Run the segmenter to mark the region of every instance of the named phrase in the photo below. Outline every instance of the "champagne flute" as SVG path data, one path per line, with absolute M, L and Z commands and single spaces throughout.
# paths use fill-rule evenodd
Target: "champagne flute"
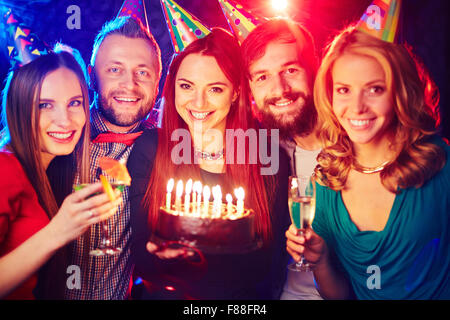
M 297 229 L 297 234 L 303 235 L 305 230 L 311 227 L 315 213 L 315 188 L 314 175 L 309 176 L 290 176 L 289 181 L 288 202 L 291 220 L 294 225 Z M 306 271 L 311 271 L 311 267 L 302 254 L 300 261 L 296 263 L 293 263 L 288 266 L 289 270 L 305 272 Z

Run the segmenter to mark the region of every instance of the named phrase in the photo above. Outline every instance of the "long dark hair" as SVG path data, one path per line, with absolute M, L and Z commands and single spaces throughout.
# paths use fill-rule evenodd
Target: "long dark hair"
M 155 161 L 150 180 L 144 199 L 144 204 L 149 210 L 149 224 L 151 228 L 155 227 L 158 219 L 158 212 L 165 195 L 165 186 L 169 177 L 177 177 L 184 180 L 187 176 L 194 179 L 200 177 L 200 169 L 192 160 L 190 164 L 175 165 L 171 159 L 171 153 L 176 144 L 171 138 L 171 134 L 177 129 L 182 128 L 188 130 L 187 125 L 175 109 L 175 82 L 177 73 L 182 62 L 186 56 L 194 53 L 214 57 L 221 70 L 232 84 L 234 90 L 238 93 L 244 80 L 242 59 L 239 45 L 236 39 L 228 32 L 219 28 L 214 28 L 210 34 L 193 42 L 180 53 L 174 57 L 169 69 L 164 88 L 164 111 L 162 121 L 162 128 L 158 130 L 158 146 Z M 271 189 L 272 176 L 267 176 L 266 184 L 259 172 L 260 164 L 231 164 L 226 160 L 225 169 L 226 173 L 235 186 L 242 186 L 247 190 L 246 201 L 256 213 L 256 226 L 257 230 L 264 240 L 269 240 L 272 232 L 269 205 L 271 201 L 268 196 L 273 194 L 270 190 L 266 190 L 266 185 Z M 245 131 L 256 126 L 252 119 L 247 96 L 241 95 L 232 104 L 226 120 L 226 129 L 241 129 Z M 233 154 L 237 154 L 237 143 Z M 247 150 L 246 159 L 249 159 Z

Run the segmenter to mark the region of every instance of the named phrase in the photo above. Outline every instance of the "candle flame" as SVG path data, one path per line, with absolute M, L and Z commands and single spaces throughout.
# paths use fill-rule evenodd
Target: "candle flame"
M 174 185 L 174 179 L 172 178 L 170 179 L 169 180 L 167 186 L 167 192 L 170 193 L 172 192 Z
M 221 189 L 219 185 L 216 185 L 216 186 L 212 188 L 212 192 L 214 200 L 221 200 L 222 198 L 222 194 Z
M 295 189 L 299 187 L 298 186 L 297 179 L 292 179 L 291 184 L 291 189 Z
M 209 201 L 211 193 L 209 186 L 204 186 L 203 193 L 204 201 Z
M 193 187 L 193 191 L 199 194 L 201 194 L 202 190 L 202 183 L 200 181 L 196 181 L 195 183 L 194 181 Z
M 180 180 L 177 182 L 176 193 L 177 198 L 180 198 L 183 192 L 183 182 Z
M 187 183 L 186 182 L 186 186 L 185 190 L 186 194 L 190 194 L 191 192 L 193 183 L 192 179 L 189 179 Z
M 233 202 L 232 201 L 232 195 L 228 193 L 226 196 L 226 201 L 229 203 Z
M 234 189 L 234 191 L 235 195 L 238 200 L 243 200 L 245 196 L 245 192 L 243 188 L 244 187 L 240 187 L 236 189 Z

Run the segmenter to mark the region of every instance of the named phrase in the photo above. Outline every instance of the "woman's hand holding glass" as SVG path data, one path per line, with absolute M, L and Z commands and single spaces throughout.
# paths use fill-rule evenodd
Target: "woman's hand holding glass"
M 62 246 L 75 239 L 85 232 L 90 225 L 98 223 L 111 217 L 116 211 L 122 200 L 119 190 L 115 190 L 116 197 L 116 201 L 110 201 L 107 195 L 103 191 L 101 183 L 88 184 L 85 188 L 71 194 L 65 198 L 59 210 L 47 226 L 51 231 L 56 244 Z
M 307 260 L 310 265 L 311 269 L 314 269 L 323 262 L 324 262 L 327 255 L 327 247 L 325 241 L 310 228 L 307 228 L 303 234 L 298 234 L 298 229 L 292 224 L 286 232 L 285 234 L 287 238 L 287 251 L 293 258 L 297 262 L 302 259 L 302 255 Z

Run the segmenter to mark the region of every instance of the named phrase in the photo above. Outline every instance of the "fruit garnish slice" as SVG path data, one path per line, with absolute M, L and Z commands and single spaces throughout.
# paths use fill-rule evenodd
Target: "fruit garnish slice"
M 111 158 L 105 157 L 101 157 L 99 160 L 99 165 L 102 170 L 108 175 L 115 179 L 118 182 L 125 185 L 129 186 L 131 183 L 131 178 L 125 165 L 121 162 L 117 160 Z
M 104 190 L 110 200 L 110 201 L 114 201 L 116 199 L 113 188 L 105 176 L 101 175 L 99 177 L 102 184 Z

